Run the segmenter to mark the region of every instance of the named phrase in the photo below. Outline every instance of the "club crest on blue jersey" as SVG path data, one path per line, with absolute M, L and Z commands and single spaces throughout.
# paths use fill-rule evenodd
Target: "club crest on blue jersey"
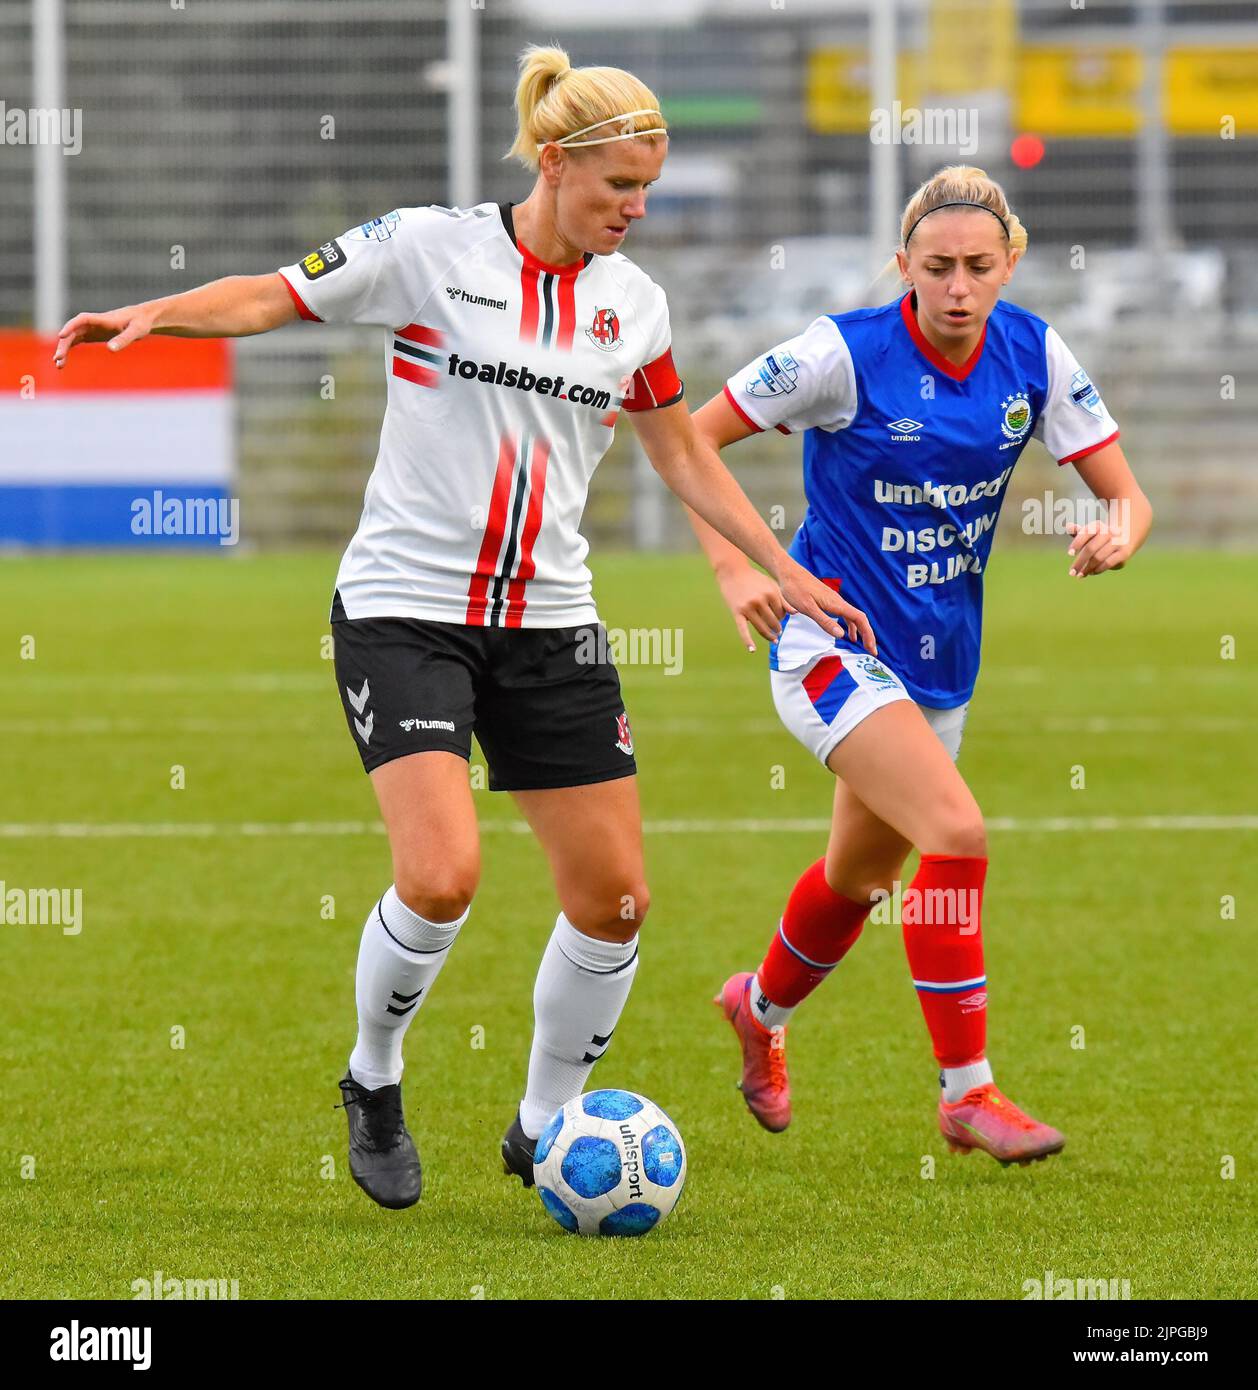
M 1019 391 L 1002 400 L 1001 430 L 1007 439 L 1020 443 L 1025 437 L 1031 425 L 1032 417 L 1031 405 L 1025 391 Z
M 796 389 L 799 367 L 795 359 L 786 350 L 765 354 L 760 360 L 756 375 L 750 378 L 745 386 L 749 395 L 762 397 L 791 392 Z
M 597 308 L 591 326 L 586 331 L 586 336 L 595 346 L 605 351 L 611 351 L 619 348 L 623 341 L 620 336 L 620 321 L 614 308 Z
M 1080 368 L 1072 377 L 1070 392 L 1072 401 L 1098 419 L 1103 417 L 1104 407 L 1098 392 L 1084 369 Z

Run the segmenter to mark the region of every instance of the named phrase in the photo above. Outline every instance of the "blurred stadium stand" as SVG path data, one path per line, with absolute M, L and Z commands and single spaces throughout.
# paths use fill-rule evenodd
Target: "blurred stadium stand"
M 904 104 L 978 110 L 979 148 L 969 156 L 943 145 L 900 145 L 900 200 L 940 163 L 977 162 L 1002 181 L 1032 240 L 1008 296 L 1051 318 L 1101 387 L 1159 515 L 1159 539 L 1247 544 L 1258 530 L 1258 10 L 1251 0 L 1071 4 L 1056 0 L 900 0 L 897 96 Z M 188 0 L 64 0 L 67 104 L 83 109 L 84 150 L 68 162 L 68 313 L 154 298 L 230 273 L 268 272 L 350 226 L 400 205 L 453 202 L 447 166 L 447 83 L 468 80 L 448 62 L 446 0 Z M 657 90 L 673 131 L 671 159 L 626 250 L 669 291 L 677 357 L 696 409 L 735 367 L 819 314 L 893 297 L 893 279 L 872 286 L 870 270 L 893 246 L 870 247 L 869 5 L 848 0 L 716 0 L 493 1 L 478 11 L 479 199 L 524 198 L 532 178 L 500 158 L 513 136 L 515 57 L 525 42 L 560 41 L 576 63 L 625 65 Z M 241 513 L 245 537 L 256 544 L 341 543 L 353 531 L 385 399 L 378 331 L 297 326 L 236 344 Z M 595 480 L 585 532 L 596 544 L 687 545 L 690 532 L 623 428 Z M 0 326 L 31 327 L 34 311 L 33 150 L 3 144 L 3 212 L 0 218 Z M 759 505 L 784 504 L 791 528 L 801 512 L 798 443 L 769 436 L 733 450 L 729 462 Z M 30 0 L 0 0 L 0 96 L 11 110 L 32 103 Z M 1035 445 L 1017 472 L 1001 526 L 1016 537 L 1020 500 L 1064 479 Z M 1047 152 L 1035 168 L 1014 168 L 1008 144 L 1023 131 L 1043 137 Z

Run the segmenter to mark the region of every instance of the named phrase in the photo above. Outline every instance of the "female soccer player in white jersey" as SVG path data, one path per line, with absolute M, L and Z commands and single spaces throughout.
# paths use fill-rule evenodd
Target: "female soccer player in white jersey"
M 1001 188 L 977 168 L 945 167 L 919 188 L 904 208 L 897 262 L 909 293 L 880 308 L 818 317 L 804 332 L 746 365 L 694 419 L 717 449 L 765 429 L 804 433 L 805 517 L 790 549 L 796 558 L 867 611 L 878 635 L 878 659 L 845 638 L 833 639 L 803 614 L 783 616 L 774 588 L 701 520 L 693 520 L 742 637 L 750 646 L 749 625 L 772 641 L 770 661 L 774 702 L 787 728 L 837 777 L 826 855 L 804 872 L 789 896 L 781 923 L 757 972 L 734 974 L 716 998 L 741 1040 L 745 1102 L 764 1127 L 780 1132 L 791 1120 L 784 1031 L 794 1008 L 832 971 L 857 939 L 875 898 L 889 893 L 911 848 L 920 850 L 920 868 L 903 898 L 902 925 L 909 965 L 941 1071 L 940 1127 L 952 1150 L 983 1149 L 1002 1161 L 1028 1162 L 1062 1149 L 1062 1133 L 1025 1115 L 995 1087 L 985 1045 L 987 989 L 979 911 L 988 860 L 982 814 L 954 764 L 978 670 L 983 574 L 1008 478 L 1029 437 L 1038 437 L 1061 464 L 1072 464 L 1097 498 L 1109 500 L 1108 524 L 1070 526 L 1070 575 L 1084 578 L 1121 567 L 1148 536 L 1152 512 L 1118 445 L 1118 429 L 1085 372 L 1053 329 L 1029 311 L 998 299 L 1028 241 Z
M 776 599 L 827 630 L 874 646 L 866 618 L 785 553 L 691 421 L 673 361 L 665 293 L 619 251 L 665 161 L 668 134 L 653 92 L 615 67 L 572 69 L 563 50 L 531 47 L 521 55 L 514 154 L 538 176 L 524 203 L 400 209 L 350 229 L 276 274 L 229 278 L 171 298 L 72 319 L 61 332 L 57 362 L 77 343 L 107 341 L 114 351 L 153 331 L 193 337 L 258 334 L 296 319 L 386 325 L 388 400 L 380 446 L 359 526 L 340 565 L 331 611 L 337 681 L 350 732 L 377 794 L 392 850 L 393 883 L 372 908 L 362 934 L 357 970 L 358 1035 L 341 1086 L 349 1119 L 351 1173 L 381 1206 L 403 1208 L 419 1200 L 422 1169 L 401 1108 L 402 1035 L 428 995 L 468 914 L 480 872 L 477 824 L 467 769 L 473 732 L 487 757 L 490 789 L 510 791 L 548 854 L 561 908 L 535 984 L 535 1029 L 524 1097 L 501 1146 L 505 1167 L 531 1185 L 533 1143 L 556 1110 L 578 1094 L 613 1034 L 637 967 L 636 935 L 648 908 L 632 734 L 593 602 L 580 523 L 591 474 L 610 444 L 618 411 L 628 411 L 653 466 L 681 498 L 778 579 Z

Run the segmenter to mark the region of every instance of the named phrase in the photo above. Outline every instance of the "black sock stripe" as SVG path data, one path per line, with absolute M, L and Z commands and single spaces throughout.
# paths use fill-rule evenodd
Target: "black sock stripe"
M 400 941 L 389 929 L 383 917 L 381 910 L 382 899 L 377 903 L 376 912 L 381 926 L 388 936 L 402 949 L 414 954 L 437 954 L 449 949 L 449 943 L 444 946 L 427 950 L 410 946 Z
M 595 975 L 613 975 L 619 973 L 630 966 L 636 961 L 638 953 L 636 946 L 633 954 L 628 961 L 610 970 L 602 971 L 596 971 L 580 965 L 566 954 L 561 946 L 557 948 L 564 957 L 574 968 L 583 972 Z

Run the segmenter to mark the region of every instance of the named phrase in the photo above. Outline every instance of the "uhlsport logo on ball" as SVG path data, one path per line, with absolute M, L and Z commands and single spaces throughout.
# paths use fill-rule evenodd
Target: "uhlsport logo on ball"
M 534 1155 L 536 1188 L 547 1211 L 566 1231 L 588 1235 L 644 1235 L 660 1223 L 674 1208 L 685 1183 L 686 1153 L 677 1127 L 659 1107 L 645 1097 L 628 1091 L 607 1089 L 592 1092 L 572 1100 L 556 1113 L 538 1140 Z

